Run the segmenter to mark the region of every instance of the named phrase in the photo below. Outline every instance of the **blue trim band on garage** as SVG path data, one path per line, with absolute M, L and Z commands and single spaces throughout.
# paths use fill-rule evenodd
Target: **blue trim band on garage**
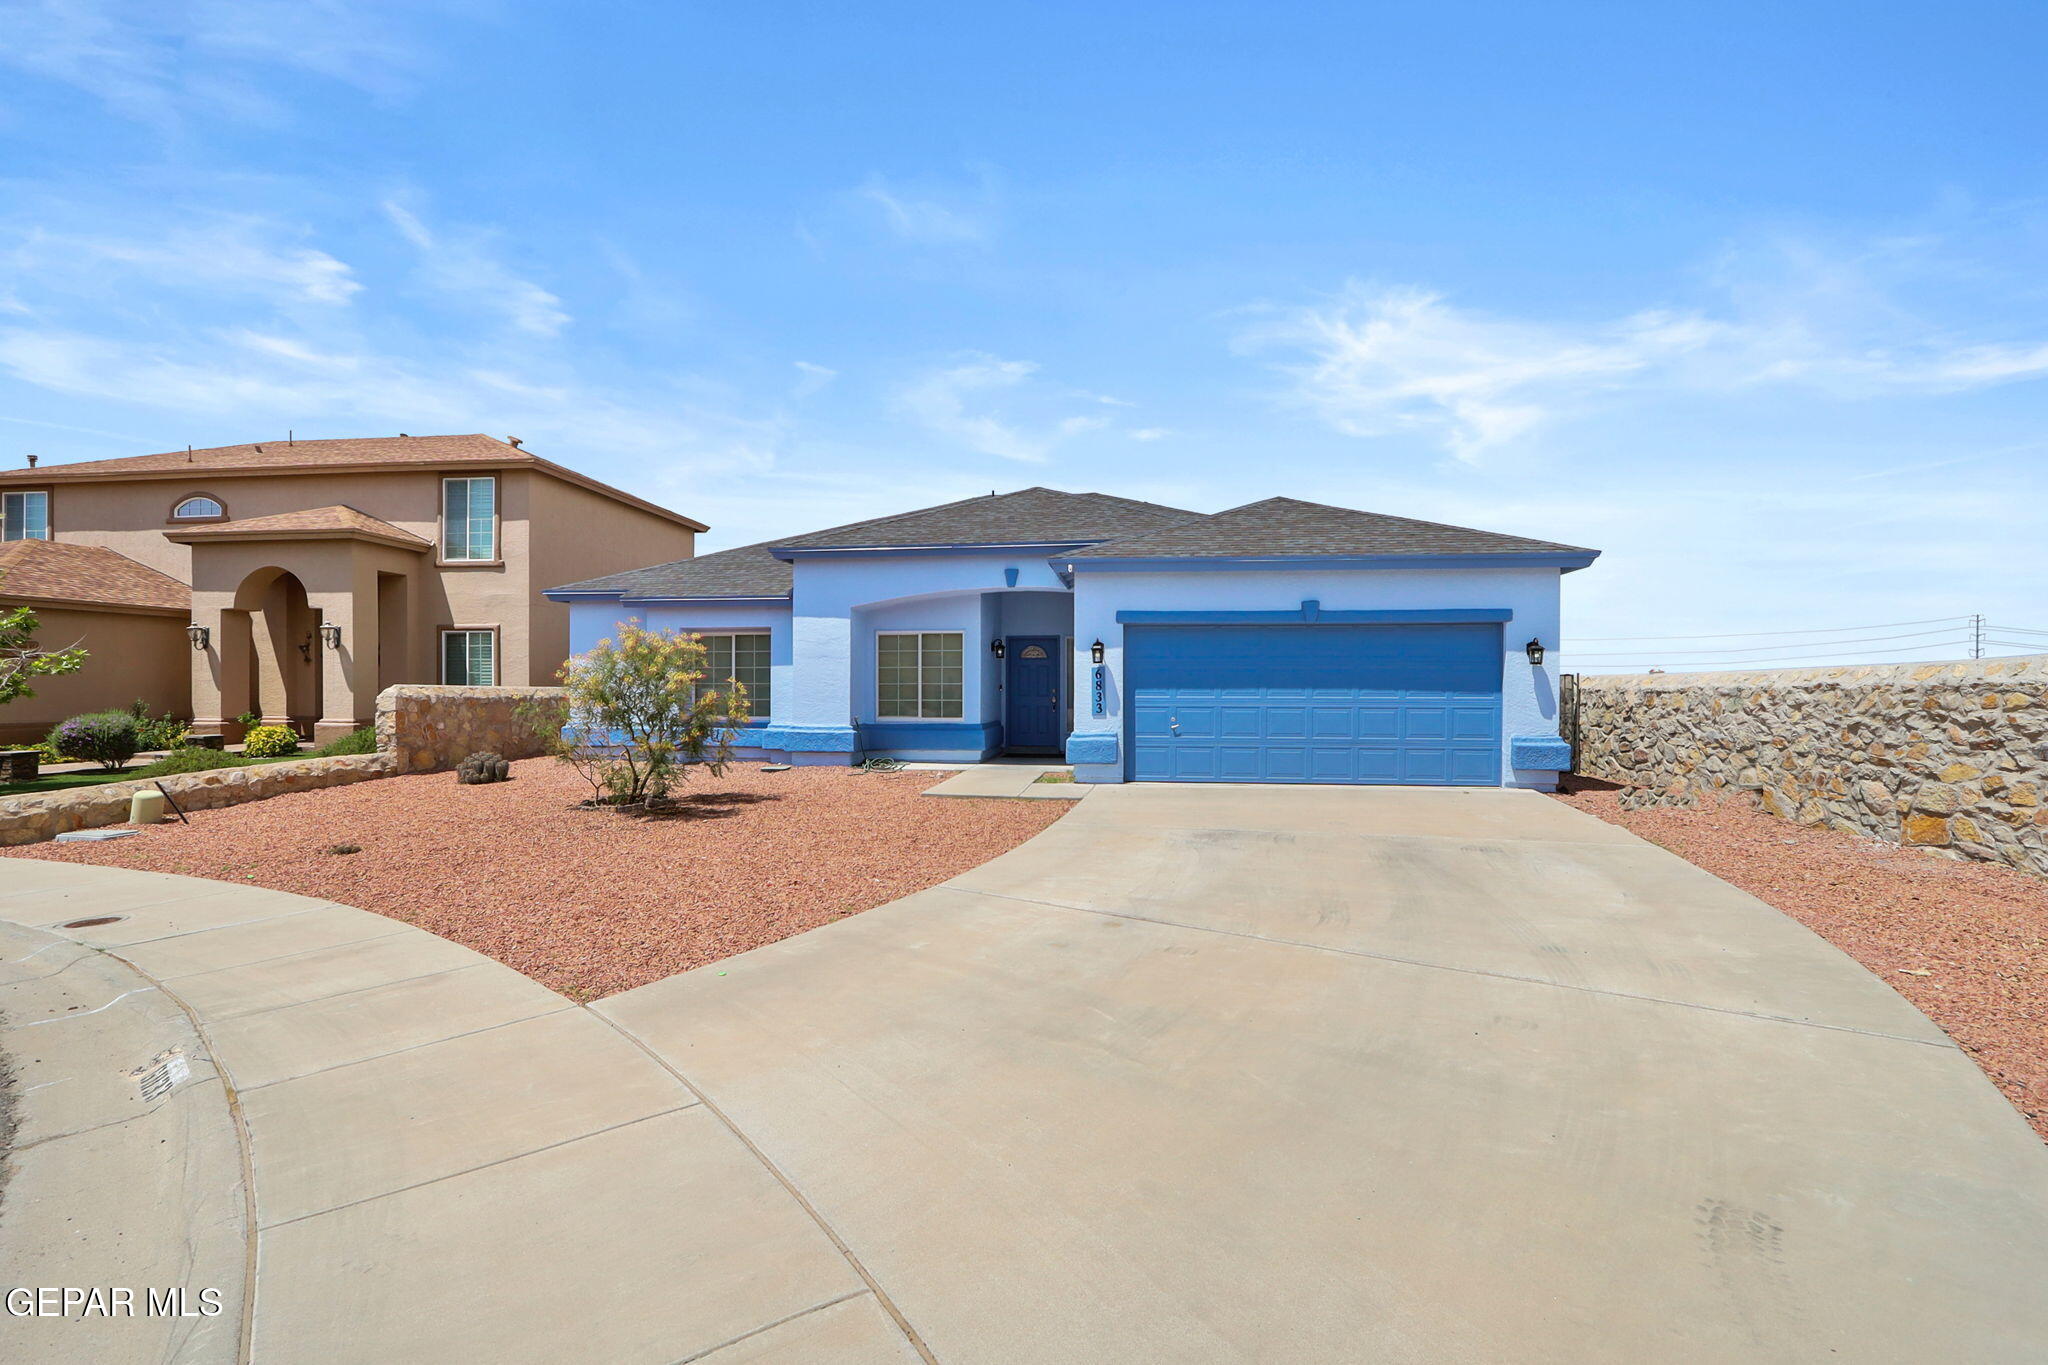
M 702 606 L 788 608 L 792 600 L 790 596 L 684 596 L 624 595 L 618 599 L 622 605 L 677 606 Z
M 1519 553 L 1409 554 L 1252 557 L 1248 556 L 1108 557 L 1057 560 L 1056 568 L 1067 574 L 1081 569 L 1130 572 L 1229 572 L 1255 570 L 1432 568 L 1555 567 L 1567 572 L 1588 566 L 1598 557 L 1598 552 L 1575 553 L 1523 552 Z
M 1085 734 L 1075 733 L 1068 736 L 1065 749 L 1065 757 L 1070 764 L 1116 764 L 1119 759 L 1119 740 L 1115 734 Z
M 869 752 L 931 751 L 972 752 L 985 757 L 1002 747 L 1002 725 L 996 722 L 942 721 L 909 721 L 905 722 L 862 722 L 858 726 L 861 750 Z
M 1570 744 L 1561 738 L 1548 736 L 1518 737 L 1511 739 L 1510 752 L 1510 767 L 1519 770 L 1542 770 L 1568 772 L 1573 765 Z
M 857 732 L 850 727 L 777 725 L 770 723 L 752 737 L 760 747 L 793 752 L 851 753 L 859 747 Z
M 1502 623 L 1514 619 L 1510 609 L 1371 610 L 1323 611 L 1316 600 L 1305 600 L 1297 610 L 1257 611 L 1156 611 L 1140 610 L 1118 611 L 1114 617 L 1120 625 L 1168 625 L 1409 624 L 1471 624 Z

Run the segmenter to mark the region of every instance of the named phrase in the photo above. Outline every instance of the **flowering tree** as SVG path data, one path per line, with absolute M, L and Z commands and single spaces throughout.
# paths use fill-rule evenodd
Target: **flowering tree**
M 557 756 L 577 767 L 601 797 L 616 805 L 641 806 L 664 800 L 672 786 L 686 780 L 688 765 L 701 764 L 717 777 L 731 760 L 733 734 L 750 716 L 746 688 L 735 679 L 709 679 L 708 652 L 700 636 L 644 629 L 628 620 L 617 634 L 569 661 L 558 673 L 566 693 L 567 722 L 555 747 Z

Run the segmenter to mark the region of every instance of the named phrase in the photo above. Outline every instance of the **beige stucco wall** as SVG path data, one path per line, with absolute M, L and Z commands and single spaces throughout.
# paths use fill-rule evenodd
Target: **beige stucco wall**
M 79 673 L 36 680 L 35 695 L 0 707 L 0 741 L 41 740 L 59 721 L 85 712 L 126 707 L 139 697 L 147 702 L 152 714 L 190 715 L 188 647 L 184 617 L 51 607 L 0 596 L 0 610 L 27 604 L 35 609 L 39 620 L 38 643 L 53 649 L 81 643 L 91 655 Z
M 690 529 L 558 479 L 538 475 L 531 481 L 530 510 L 533 539 L 530 562 L 533 581 L 530 670 L 523 678 L 506 671 L 500 680 L 506 685 L 546 686 L 557 682 L 557 672 L 570 654 L 569 609 L 540 596 L 546 589 L 591 578 L 688 558 L 694 554 L 694 534 Z

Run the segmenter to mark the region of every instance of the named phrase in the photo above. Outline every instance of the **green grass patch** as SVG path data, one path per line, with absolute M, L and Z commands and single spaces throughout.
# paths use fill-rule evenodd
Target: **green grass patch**
M 148 764 L 112 774 L 98 771 L 51 774 L 26 782 L 0 783 L 0 797 L 53 792 L 61 790 L 121 782 L 148 781 L 161 774 L 149 772 L 158 764 Z M 208 764 L 207 768 L 219 767 L 254 766 L 305 758 L 304 753 L 223 764 Z M 179 768 L 173 771 L 193 771 L 202 769 Z

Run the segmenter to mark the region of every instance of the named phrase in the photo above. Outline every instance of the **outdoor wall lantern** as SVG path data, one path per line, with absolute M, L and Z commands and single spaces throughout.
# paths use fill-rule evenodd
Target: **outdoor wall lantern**
M 342 630 L 338 624 L 323 624 L 320 628 L 320 635 L 327 648 L 331 650 L 339 650 L 341 646 Z
M 1099 665 L 1104 661 L 1105 647 L 1102 641 L 1098 637 L 1090 646 L 1091 662 Z
M 186 632 L 194 651 L 204 651 L 208 646 L 210 638 L 210 631 L 208 627 L 195 622 L 187 625 Z
M 1005 658 L 1005 643 L 1003 638 L 998 637 L 991 640 L 990 645 L 991 652 L 995 658 L 1000 659 Z
M 1545 655 L 1545 649 L 1540 639 L 1532 638 L 1524 648 L 1531 666 L 1542 667 Z

